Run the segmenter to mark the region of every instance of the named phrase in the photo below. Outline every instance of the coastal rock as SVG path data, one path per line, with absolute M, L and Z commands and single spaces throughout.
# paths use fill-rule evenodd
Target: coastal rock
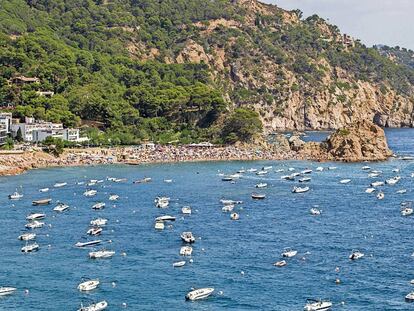
M 299 135 L 294 135 L 290 137 L 288 141 L 289 141 L 290 147 L 293 151 L 298 151 L 302 149 L 305 144 L 305 142 L 301 140 Z

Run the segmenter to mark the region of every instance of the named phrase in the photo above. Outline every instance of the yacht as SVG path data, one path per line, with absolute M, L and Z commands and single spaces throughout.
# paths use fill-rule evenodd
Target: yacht
M 79 291 L 90 291 L 96 289 L 100 283 L 99 280 L 90 280 L 83 282 L 79 284 L 77 288 L 78 288 Z
M 31 221 L 44 219 L 46 216 L 45 214 L 39 213 L 34 213 L 29 215 L 26 217 L 26 221 L 27 220 Z
M 0 296 L 4 296 L 9 295 L 14 293 L 17 289 L 12 287 L 0 287 Z
M 83 193 L 84 196 L 87 197 L 92 197 L 96 195 L 97 193 L 97 191 L 92 189 L 90 190 L 88 190 Z
M 90 306 L 84 307 L 82 304 L 80 309 L 77 310 L 80 311 L 101 311 L 107 308 L 108 304 L 105 300 L 94 304 L 88 305 Z
M 365 191 L 365 192 L 370 194 L 376 191 L 376 189 L 374 188 L 367 188 Z
M 377 199 L 380 200 L 384 199 L 385 196 L 383 192 L 379 192 L 377 195 Z
M 110 258 L 115 255 L 115 251 L 101 250 L 97 251 L 94 251 L 89 253 L 89 258 L 92 259 L 99 259 Z
M 52 209 L 57 212 L 62 212 L 66 211 L 69 207 L 69 205 L 62 203 L 60 203 L 55 207 Z
M 48 198 L 49 199 L 44 199 L 36 200 L 32 202 L 32 205 L 36 206 L 41 205 L 47 205 L 51 203 L 52 199 Z
M 377 187 L 384 186 L 385 183 L 381 181 L 379 181 L 371 183 L 371 187 L 375 188 Z
M 81 242 L 77 242 L 75 245 L 75 246 L 80 248 L 83 247 L 92 246 L 100 244 L 103 241 L 101 240 L 91 240 L 93 241 Z
M 193 301 L 207 298 L 208 297 L 214 292 L 214 288 L 201 288 L 199 289 L 193 290 L 191 291 L 185 296 L 186 300 L 190 300 Z
M 60 188 L 65 186 L 68 184 L 65 182 L 61 182 L 63 183 L 56 183 L 54 184 L 54 188 Z
M 43 188 L 39 189 L 39 192 L 44 193 L 49 191 L 49 188 Z
M 103 230 L 102 228 L 98 227 L 91 227 L 93 228 L 88 229 L 87 233 L 88 235 L 97 236 L 101 234 Z
M 351 182 L 351 179 L 343 179 L 342 181 L 341 179 L 339 183 L 342 184 L 347 184 Z
M 16 192 L 13 193 L 8 196 L 10 200 L 20 200 L 23 196 L 23 194 L 20 194 L 20 193 L 16 191 Z
M 34 244 L 29 244 L 21 248 L 21 251 L 25 253 L 34 252 L 39 250 L 39 245 L 36 243 L 32 243 Z
M 189 206 L 185 206 L 181 209 L 182 213 L 182 214 L 189 215 L 192 213 L 191 207 Z
M 36 220 L 34 221 L 33 221 L 25 225 L 25 227 L 29 229 L 33 229 L 40 228 L 44 226 L 44 222 L 40 222 Z
M 280 261 L 279 261 L 273 264 L 273 265 L 278 267 L 282 267 L 287 265 L 287 262 L 284 260 Z
M 97 210 L 103 209 L 106 205 L 104 202 L 99 202 L 95 204 L 92 206 L 92 209 Z
M 410 293 L 405 296 L 405 300 L 410 302 L 414 301 L 414 292 L 412 292 Z
M 25 241 L 34 240 L 36 238 L 36 234 L 34 233 L 23 233 L 25 234 L 21 234 L 18 238 L 20 240 Z
M 349 257 L 349 259 L 353 260 L 357 260 L 362 258 L 364 257 L 364 253 L 361 252 L 357 250 L 354 250 Z
M 154 227 L 156 230 L 164 230 L 165 226 L 164 222 L 162 221 L 156 221 Z
M 195 238 L 192 233 L 193 232 L 182 232 L 180 236 L 183 241 L 187 243 L 193 243 L 195 242 Z
M 185 246 L 181 247 L 179 254 L 182 256 L 190 256 L 192 255 L 192 251 L 193 251 L 192 247 L 188 246 Z
M 104 226 L 106 225 L 108 220 L 104 218 L 99 218 L 92 220 L 90 223 L 90 225 L 95 226 L 99 226 L 97 227 Z
M 404 216 L 411 216 L 414 212 L 413 208 L 407 207 L 403 208 L 401 211 L 401 215 Z
M 312 215 L 316 216 L 321 215 L 321 210 L 320 210 L 316 208 L 311 208 L 310 211 L 311 215 Z
M 238 213 L 232 213 L 230 216 L 231 220 L 239 220 L 240 217 Z
M 258 183 L 260 184 L 256 184 L 255 187 L 258 188 L 265 188 L 269 185 L 266 183 Z
M 173 267 L 183 267 L 186 263 L 186 261 L 177 261 L 179 262 L 174 262 L 173 265 Z
M 251 195 L 252 199 L 258 200 L 262 200 L 266 198 L 266 195 L 264 194 L 254 193 Z
M 290 258 L 296 256 L 298 252 L 295 250 L 290 249 L 292 248 L 285 248 L 282 254 L 281 253 L 282 257 Z
M 311 189 L 308 187 L 295 187 L 292 189 L 292 193 L 304 193 L 309 191 Z
M 109 198 L 110 201 L 117 201 L 119 199 L 119 195 L 110 195 Z
M 320 300 L 308 299 L 304 308 L 304 311 L 325 311 L 330 310 L 332 306 L 332 303 L 333 302 Z
M 169 221 L 175 221 L 176 219 L 176 217 L 168 215 L 163 215 L 165 216 L 160 216 L 155 219 L 155 221 L 162 221 L 160 222 Z

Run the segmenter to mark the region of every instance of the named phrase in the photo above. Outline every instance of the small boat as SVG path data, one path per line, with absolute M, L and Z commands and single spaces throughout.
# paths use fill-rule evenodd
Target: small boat
M 80 248 L 85 247 L 97 245 L 101 243 L 103 241 L 101 240 L 92 240 L 94 241 L 81 242 L 77 242 L 75 245 L 75 246 Z
M 193 250 L 192 247 L 188 246 L 184 246 L 180 248 L 180 250 L 179 254 L 182 256 L 191 256 Z
M 193 243 L 195 242 L 195 238 L 192 233 L 193 232 L 182 232 L 180 236 L 183 241 L 187 243 Z
M 292 193 L 304 193 L 309 191 L 311 189 L 308 187 L 295 187 L 292 189 Z
M 409 302 L 410 302 L 414 301 L 414 292 L 411 292 L 405 296 L 405 300 Z
M 174 262 L 173 265 L 173 267 L 183 267 L 186 263 L 186 261 L 177 261 L 179 262 Z
M 393 185 L 397 184 L 400 181 L 401 177 L 399 176 L 397 176 L 386 180 L 385 183 L 389 185 Z
M 52 199 L 48 198 L 49 199 L 44 199 L 36 200 L 32 202 L 32 205 L 36 206 L 43 205 L 47 205 L 51 203 Z
M 375 192 L 377 190 L 374 188 L 367 188 L 365 191 L 365 192 L 370 194 L 371 193 Z
M 160 230 L 164 230 L 165 226 L 164 222 L 162 221 L 156 221 L 154 227 L 155 229 Z
M 20 200 L 23 196 L 23 194 L 21 194 L 16 191 L 16 192 L 13 193 L 8 196 L 10 200 Z
M 186 215 L 190 215 L 192 212 L 192 210 L 190 206 L 185 206 L 181 209 L 182 213 L 182 214 Z
M 164 179 L 164 183 L 171 183 L 174 181 L 171 179 Z
M 280 261 L 279 261 L 273 264 L 273 265 L 278 267 L 282 267 L 287 265 L 287 262 L 284 260 Z
M 396 168 L 392 170 L 392 172 L 397 173 L 401 172 L 400 171 L 400 169 Z
M 262 167 L 263 172 L 264 171 L 268 171 L 272 169 L 274 167 L 272 166 L 266 166 Z
M 403 194 L 407 193 L 407 190 L 406 189 L 402 189 L 397 191 L 396 190 L 396 194 Z
M 332 167 L 328 167 L 328 170 L 335 170 L 338 168 L 334 166 L 330 166 Z
M 369 172 L 368 177 L 373 178 L 379 177 L 381 175 L 378 173 L 370 173 Z
M 25 253 L 34 252 L 39 250 L 39 245 L 36 243 L 32 243 L 34 244 L 29 244 L 21 248 L 21 251 Z
M 226 205 L 231 205 L 242 204 L 243 202 L 244 201 L 239 201 L 229 200 L 221 199 L 220 202 L 221 204 Z
M 127 180 L 127 178 L 117 178 L 112 181 L 116 183 L 126 182 Z
M 385 196 L 383 192 L 379 192 L 377 195 L 377 199 L 380 200 L 384 199 Z
M 115 251 L 101 250 L 97 251 L 94 251 L 89 253 L 89 258 L 92 259 L 101 259 L 110 258 L 115 255 Z
M 317 166 L 316 171 L 321 172 L 325 169 L 322 167 L 318 167 Z
M 257 171 L 257 169 L 253 168 L 251 168 L 246 171 L 252 173 L 258 172 Z
M 279 169 L 275 170 L 275 173 L 280 173 L 286 171 L 283 169 Z
M 311 208 L 310 211 L 311 215 L 312 215 L 316 216 L 321 215 L 321 210 L 320 210 L 316 208 Z
M 354 250 L 349 257 L 350 260 L 356 260 L 360 259 L 364 257 L 364 253 L 361 252 L 357 250 Z
M 306 182 L 310 182 L 311 180 L 311 178 L 309 177 L 305 177 L 298 180 L 298 181 L 302 183 Z
M 167 208 L 169 205 L 170 198 L 166 197 L 158 197 L 155 199 L 156 207 L 159 208 Z
M 226 205 L 222 207 L 222 211 L 225 212 L 229 212 L 233 211 L 233 210 L 235 206 L 234 204 L 230 205 Z
M 281 255 L 282 255 L 282 257 L 290 258 L 296 256 L 298 252 L 299 251 L 293 250 L 290 248 L 285 248 Z
M 256 184 L 255 187 L 258 188 L 265 188 L 269 185 L 266 183 L 258 183 L 260 184 Z
M 69 205 L 62 203 L 60 203 L 55 207 L 52 209 L 57 212 L 62 212 L 66 211 L 69 207 Z
M 266 195 L 264 194 L 254 193 L 251 195 L 252 199 L 258 200 L 262 200 L 266 198 Z
M 79 284 L 77 288 L 78 288 L 79 291 L 90 291 L 96 289 L 100 283 L 99 280 L 90 280 L 83 282 Z
M 117 201 L 119 199 L 119 195 L 110 195 L 109 198 L 110 201 Z
M 332 306 L 332 302 L 328 301 L 318 300 L 312 299 L 308 299 L 304 308 L 304 311 L 325 311 L 330 310 Z
M 289 166 L 288 171 L 295 171 L 295 168 L 291 167 L 290 168 Z
M 301 172 L 302 175 L 308 174 L 311 174 L 312 172 L 312 170 L 310 169 L 306 169 L 302 171 Z
M 228 176 L 225 176 L 224 178 L 223 176 L 221 180 L 225 182 L 229 182 L 233 181 L 233 178 Z
M 80 311 L 101 311 L 107 308 L 108 304 L 105 300 L 94 304 L 88 305 L 90 306 L 84 307 L 82 304 L 80 309 L 77 310 Z
M 256 175 L 260 176 L 267 175 L 269 172 L 265 170 L 260 171 L 256 172 Z
M 163 215 L 165 216 L 160 216 L 155 219 L 155 221 L 175 221 L 176 219 L 176 217 L 167 215 Z
M 371 187 L 375 188 L 377 187 L 384 186 L 385 183 L 381 181 L 379 181 L 371 183 Z
M 49 188 L 43 188 L 39 189 L 39 192 L 44 193 L 49 191 Z
M 405 156 L 400 158 L 402 159 L 400 160 L 409 161 L 414 160 L 414 157 L 412 156 Z
M 92 189 L 90 190 L 88 190 L 83 193 L 84 196 L 87 197 L 92 197 L 96 195 L 97 193 L 97 191 Z
M 98 227 L 91 227 L 93 228 L 88 229 L 87 233 L 88 235 L 97 236 L 101 234 L 103 230 L 102 228 Z
M 401 215 L 404 216 L 410 216 L 414 213 L 414 209 L 409 207 L 406 207 L 401 210 Z
M 137 180 L 136 179 L 133 183 L 135 184 L 148 183 L 152 181 L 152 179 L 148 177 L 145 178 Z
M 29 215 L 26 217 L 26 221 L 27 220 L 31 221 L 44 219 L 46 216 L 45 214 L 39 213 L 34 213 Z
M 20 240 L 25 241 L 34 240 L 36 238 L 36 234 L 34 233 L 23 233 L 25 234 L 21 234 L 18 238 Z
M 368 166 L 364 166 L 360 169 L 365 170 L 369 170 L 372 169 Z
M 281 179 L 290 181 L 294 181 L 295 180 L 295 176 L 291 175 L 283 175 L 285 176 L 281 176 Z
M 40 222 L 35 220 L 36 221 L 33 221 L 25 225 L 26 228 L 31 229 L 35 229 L 40 228 L 44 226 L 44 222 Z
M 106 225 L 108 220 L 104 218 L 99 218 L 92 220 L 90 223 L 90 225 L 95 226 L 99 226 L 97 227 L 104 226 Z
M 66 182 L 62 182 L 60 183 L 56 183 L 54 184 L 54 188 L 60 188 L 65 186 L 68 184 Z
M 246 172 L 246 170 L 242 169 L 240 170 L 239 171 L 238 169 L 237 174 L 242 174 Z
M 0 287 L 0 296 L 4 296 L 9 295 L 14 293 L 17 289 L 13 287 Z
M 342 184 L 347 184 L 351 182 L 351 179 L 342 179 L 344 180 L 340 180 L 339 183 Z
M 193 290 L 191 291 L 185 296 L 186 300 L 190 300 L 193 301 L 207 298 L 208 297 L 214 292 L 214 288 L 201 288 L 199 289 Z
M 99 202 L 95 204 L 92 206 L 92 209 L 97 210 L 103 209 L 106 205 L 104 202 Z
M 239 220 L 240 217 L 239 214 L 235 213 L 232 213 L 230 216 L 231 220 Z

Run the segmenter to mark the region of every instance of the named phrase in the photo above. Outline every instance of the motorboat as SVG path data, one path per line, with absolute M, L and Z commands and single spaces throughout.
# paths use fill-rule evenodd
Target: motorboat
M 92 206 L 92 209 L 97 210 L 103 209 L 106 205 L 104 202 L 99 202 L 95 204 Z
M 374 188 L 367 188 L 365 191 L 365 192 L 370 194 L 371 193 L 375 192 L 377 190 Z
M 168 197 L 158 197 L 155 199 L 156 207 L 159 208 L 167 208 L 169 205 L 170 198 Z
M 62 212 L 66 211 L 69 207 L 69 205 L 62 203 L 60 203 L 55 207 L 52 209 L 57 212 Z
M 377 199 L 380 200 L 384 199 L 385 196 L 383 192 L 379 192 L 377 195 Z
M 291 175 L 285 175 L 281 176 L 281 179 L 290 181 L 294 181 L 295 180 L 295 176 Z
M 183 267 L 186 263 L 186 261 L 177 261 L 179 262 L 174 262 L 173 265 L 173 267 Z
M 14 293 L 17 289 L 13 287 L 0 287 L 0 296 L 4 296 L 9 295 Z
M 46 216 L 45 214 L 41 213 L 34 213 L 29 215 L 26 217 L 26 221 L 27 220 L 31 221 L 44 219 Z
M 104 250 L 100 250 L 98 251 L 94 251 L 89 253 L 89 258 L 92 259 L 101 259 L 110 258 L 115 255 L 115 251 Z
M 246 170 L 242 169 L 240 170 L 239 171 L 238 169 L 237 174 L 242 174 L 246 172 Z
M 165 216 L 160 216 L 155 219 L 155 221 L 162 221 L 160 222 L 169 221 L 175 221 L 176 219 L 176 217 L 168 215 L 163 215 Z
M 308 174 L 311 174 L 312 172 L 312 170 L 310 169 L 306 169 L 302 171 L 301 172 L 302 175 Z
M 88 305 L 90 306 L 84 307 L 82 304 L 80 309 L 77 310 L 80 311 L 101 311 L 107 308 L 108 304 L 105 300 L 94 304 Z
M 192 247 L 188 246 L 184 246 L 180 248 L 180 250 L 179 254 L 182 256 L 190 256 L 192 255 L 192 251 L 193 251 Z
M 181 212 L 182 210 L 182 214 L 186 215 L 190 215 L 192 212 L 192 210 L 190 206 L 184 206 L 183 208 L 182 206 Z
M 91 221 L 90 220 L 90 225 L 95 226 L 99 226 L 97 227 L 104 226 L 106 225 L 108 220 L 104 218 L 98 218 L 96 219 L 95 219 Z
M 187 243 L 193 243 L 195 242 L 195 238 L 192 233 L 193 232 L 182 232 L 180 236 L 183 241 Z
M 262 200 L 266 198 L 266 195 L 264 194 L 254 193 L 253 192 L 251 196 L 252 198 L 253 199 L 258 200 Z
M 51 203 L 52 199 L 48 198 L 46 199 L 42 199 L 33 201 L 32 204 L 32 205 L 36 206 L 43 205 L 49 205 Z
M 414 160 L 414 157 L 412 156 L 404 156 L 400 158 L 402 159 L 400 160 L 409 161 Z
M 101 240 L 91 240 L 93 241 L 81 242 L 77 242 L 75 245 L 75 246 L 80 248 L 85 247 L 97 245 L 101 243 L 103 241 Z
M 54 184 L 54 188 L 60 188 L 65 186 L 68 184 L 66 182 L 62 182 L 60 183 L 56 183 Z
M 401 172 L 400 171 L 400 169 L 396 168 L 392 170 L 392 172 L 397 173 Z
M 11 194 L 8 196 L 10 200 L 21 200 L 19 199 L 23 198 L 23 194 L 18 193 L 20 192 L 15 191 L 15 192 Z
M 295 168 L 291 167 L 290 168 L 289 166 L 288 171 L 295 171 Z
M 409 207 L 406 207 L 401 210 L 401 215 L 404 216 L 410 216 L 414 213 L 414 209 Z
M 186 300 L 190 300 L 193 301 L 207 298 L 208 297 L 214 292 L 214 288 L 201 288 L 199 289 L 193 290 L 191 291 L 185 296 Z
M 396 190 L 396 194 L 403 194 L 407 193 L 407 190 L 406 189 L 402 189 L 397 191 Z
M 278 267 L 282 267 L 287 265 L 287 262 L 284 260 L 280 260 L 282 261 L 275 262 L 273 265 Z
M 226 205 L 222 207 L 222 211 L 225 212 L 229 212 L 233 211 L 233 210 L 235 206 L 234 204 L 230 205 Z
M 119 199 L 119 195 L 110 195 L 109 198 L 110 201 L 117 201 Z
M 295 187 L 292 189 L 292 193 L 304 193 L 309 191 L 311 189 L 308 187 Z
M 371 183 L 371 187 L 375 188 L 377 187 L 384 186 L 385 183 L 381 181 L 379 181 Z
M 239 220 L 240 217 L 238 213 L 232 213 L 230 216 L 231 220 Z
M 321 210 L 320 210 L 316 208 L 311 208 L 310 211 L 311 215 L 312 215 L 316 216 L 321 215 Z
M 92 197 L 96 195 L 97 193 L 97 191 L 92 189 L 86 191 L 82 194 L 86 197 Z
M 226 205 L 232 205 L 241 204 L 244 202 L 242 201 L 237 201 L 231 200 L 221 199 L 220 202 L 221 204 Z
M 18 238 L 20 240 L 25 241 L 34 240 L 36 238 L 36 234 L 34 233 L 23 233 L 25 234 L 21 234 Z
M 162 221 L 156 221 L 154 227 L 156 230 L 164 230 L 165 226 L 164 222 Z
M 325 311 L 330 310 L 332 306 L 332 302 L 325 300 L 308 299 L 304 308 L 304 311 Z
M 411 292 L 405 296 L 405 300 L 410 302 L 414 301 L 414 292 Z
M 282 255 L 282 257 L 290 258 L 296 256 L 298 252 L 299 251 L 294 250 L 290 248 L 285 248 L 281 255 Z
M 274 167 L 272 166 L 266 166 L 262 167 L 263 172 L 264 171 L 268 171 L 272 169 Z
M 364 257 L 364 253 L 363 253 L 358 250 L 353 250 L 350 256 L 349 255 L 349 259 L 353 260 L 357 260 L 362 258 Z
M 44 193 L 49 191 L 49 188 L 43 188 L 39 189 L 39 192 Z
M 93 228 L 88 229 L 87 233 L 88 235 L 97 236 L 101 234 L 103 230 L 102 228 L 98 227 L 91 227 Z
M 279 169 L 275 170 L 275 173 L 280 173 L 286 171 L 283 169 Z
M 260 184 L 256 184 L 255 187 L 258 188 L 265 188 L 269 185 L 266 183 L 258 183 Z
M 77 288 L 78 288 L 79 291 L 90 291 L 96 289 L 100 283 L 100 281 L 98 280 L 89 280 L 84 282 L 83 282 L 79 284 Z
M 34 221 L 33 221 L 25 225 L 26 228 L 31 229 L 35 229 L 40 228 L 44 226 L 44 222 L 40 222 L 36 220 Z
M 298 181 L 302 183 L 306 182 L 310 182 L 311 180 L 311 178 L 309 177 L 305 177 L 298 180 Z
M 112 181 L 116 183 L 126 182 L 127 180 L 127 178 L 117 178 Z
M 292 177 L 296 177 L 301 175 L 301 173 L 297 172 L 291 174 Z
M 368 166 L 364 166 L 360 169 L 365 170 L 369 170 L 372 169 Z
M 378 173 L 370 173 L 369 172 L 368 177 L 373 178 L 379 177 L 381 175 Z
M 39 246 L 37 243 L 32 243 L 34 244 L 29 244 L 21 248 L 21 251 L 24 253 L 34 252 L 39 250 L 40 247 Z
M 343 179 L 338 182 L 341 184 L 347 184 L 351 182 L 351 179 Z
M 389 185 L 393 185 L 397 184 L 400 181 L 401 177 L 399 176 L 397 176 L 386 180 L 385 183 Z
M 259 176 L 267 175 L 269 172 L 265 170 L 260 171 L 256 172 L 256 175 Z
M 152 181 L 152 178 L 146 177 L 145 178 L 136 180 L 132 183 L 137 184 L 148 183 Z
M 164 179 L 164 183 L 171 183 L 174 181 L 171 179 Z
M 334 166 L 330 166 L 332 167 L 328 167 L 328 170 L 335 170 L 338 168 Z
M 229 182 L 233 181 L 233 178 L 228 176 L 223 176 L 221 180 L 225 182 Z
M 325 169 L 322 167 L 318 167 L 317 166 L 316 171 L 321 172 Z
M 251 168 L 246 171 L 252 173 L 258 172 L 257 171 L 257 169 L 253 168 Z

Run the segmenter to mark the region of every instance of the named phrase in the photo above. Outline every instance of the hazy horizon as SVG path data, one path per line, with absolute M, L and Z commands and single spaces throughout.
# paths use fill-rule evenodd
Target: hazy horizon
M 303 0 L 261 0 L 261 1 L 274 4 L 285 9 L 299 9 L 304 12 L 305 17 L 315 14 L 317 14 L 331 23 L 337 25 L 341 31 L 361 40 L 365 45 L 370 46 L 377 44 L 383 44 L 391 46 L 397 46 L 414 49 L 414 36 L 410 35 L 414 24 L 410 16 L 414 10 L 414 1 L 410 0 Z

